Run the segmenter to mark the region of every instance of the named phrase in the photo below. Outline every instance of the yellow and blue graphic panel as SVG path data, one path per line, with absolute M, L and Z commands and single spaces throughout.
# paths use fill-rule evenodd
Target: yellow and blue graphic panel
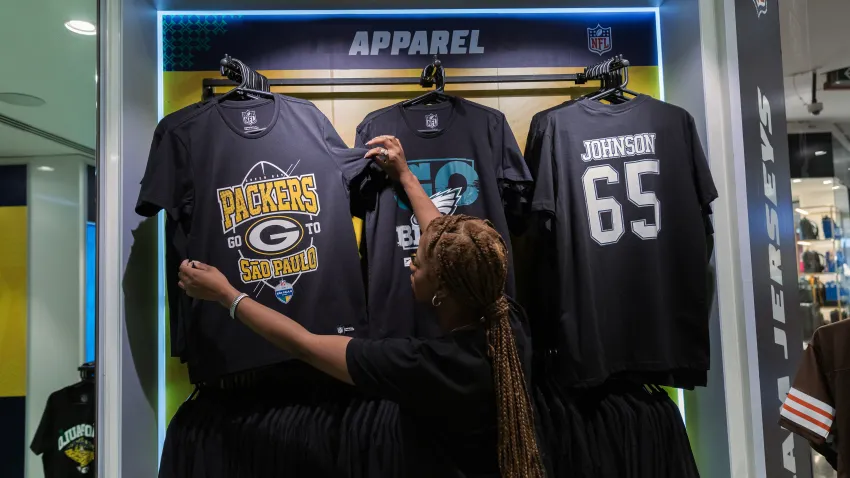
M 0 305 L 0 421 L 3 425 L 3 432 L 0 436 L 0 461 L 4 476 L 23 476 L 25 452 L 25 406 L 27 363 L 27 168 L 23 165 L 0 166 L 0 222 L 5 226 L 0 229 Z

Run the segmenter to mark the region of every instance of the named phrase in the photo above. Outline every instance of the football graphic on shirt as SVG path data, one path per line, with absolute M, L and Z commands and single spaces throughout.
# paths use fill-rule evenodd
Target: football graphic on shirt
M 223 233 L 228 248 L 238 251 L 239 256 L 235 268 L 244 284 L 263 284 L 257 291 L 267 286 L 275 291 L 275 297 L 286 305 L 293 299 L 293 287 L 302 274 L 316 271 L 318 267 L 318 250 L 312 236 L 321 232 L 319 191 L 314 173 L 297 175 L 295 171 L 299 164 L 299 159 L 284 170 L 268 161 L 260 161 L 251 167 L 240 183 L 218 188 L 217 195 Z
M 430 198 L 433 203 L 437 208 L 441 215 L 451 215 L 456 211 L 458 203 L 462 195 L 462 188 L 453 188 L 433 194 Z M 411 215 L 411 225 L 419 225 L 415 215 Z
M 83 474 L 87 474 L 90 470 L 89 466 L 94 460 L 94 445 L 92 439 L 88 437 L 80 437 L 75 440 L 66 447 L 63 451 L 66 456 L 78 464 L 77 470 Z

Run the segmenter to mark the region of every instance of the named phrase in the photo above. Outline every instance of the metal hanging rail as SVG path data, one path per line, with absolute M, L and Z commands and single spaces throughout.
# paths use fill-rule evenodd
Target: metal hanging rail
M 508 75 L 466 76 L 450 77 L 450 84 L 510 83 L 551 82 L 573 82 L 577 84 L 583 84 L 590 80 L 600 79 L 604 75 L 628 67 L 630 62 L 619 55 L 610 59 L 586 68 L 583 73 L 552 74 Z M 421 85 L 421 77 L 367 77 L 365 78 L 303 78 L 267 79 L 268 85 L 272 87 L 277 86 L 368 86 L 391 85 Z M 221 87 L 234 87 L 239 86 L 238 82 L 228 79 L 208 78 L 203 80 L 203 98 L 208 99 L 215 95 L 214 88 Z

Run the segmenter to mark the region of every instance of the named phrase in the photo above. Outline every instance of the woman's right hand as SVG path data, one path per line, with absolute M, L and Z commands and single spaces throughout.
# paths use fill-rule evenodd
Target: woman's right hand
M 179 270 L 179 286 L 191 297 L 197 299 L 218 302 L 225 307 L 229 307 L 240 292 L 233 288 L 225 276 L 216 268 L 197 261 L 184 260 L 181 264 Z
M 407 174 L 412 174 L 407 164 L 404 151 L 399 140 L 393 136 L 385 135 L 371 139 L 366 145 L 374 147 L 366 153 L 366 157 L 374 157 L 376 161 L 393 181 L 401 182 Z

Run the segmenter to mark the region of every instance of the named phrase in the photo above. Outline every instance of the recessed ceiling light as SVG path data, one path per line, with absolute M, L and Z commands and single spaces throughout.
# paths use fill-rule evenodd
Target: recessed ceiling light
M 794 183 L 798 183 L 802 182 L 802 179 L 793 179 L 792 182 Z M 848 169 L 850 169 L 849 167 Z
M 96 35 L 96 27 L 91 23 L 86 21 L 78 20 L 72 20 L 65 22 L 65 27 L 71 32 L 83 35 Z
M 36 168 L 38 169 L 36 170 L 47 172 L 51 172 L 56 170 L 52 167 L 48 166 L 40 166 Z
M 815 156 L 822 156 L 827 154 L 827 152 L 822 150 L 818 150 L 820 151 L 815 151 Z
M 833 183 L 833 180 L 829 179 L 828 180 L 824 180 L 823 183 L 823 184 L 828 185 Z
M 835 186 L 833 186 L 832 189 L 835 190 L 839 189 L 842 187 L 837 185 Z
M 28 94 L 5 92 L 0 94 L 0 102 L 18 106 L 33 107 L 41 106 L 45 104 L 45 100 L 41 98 Z
M 808 215 L 809 213 L 809 212 L 800 208 L 796 208 L 795 211 L 802 215 Z

